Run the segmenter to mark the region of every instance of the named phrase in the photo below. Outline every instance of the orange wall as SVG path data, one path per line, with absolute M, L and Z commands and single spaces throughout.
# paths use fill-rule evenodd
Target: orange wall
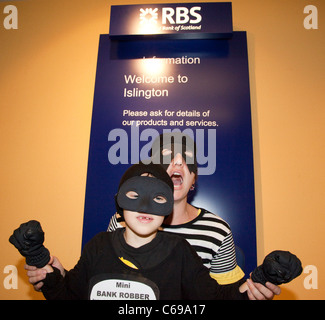
M 23 267 L 24 261 L 8 241 L 10 234 L 20 223 L 33 219 L 39 220 L 46 231 L 46 245 L 63 263 L 68 270 L 75 265 L 80 253 L 89 140 L 99 35 L 109 32 L 110 4 L 151 3 L 156 1 L 29 0 L 13 2 L 0 2 L 1 13 L 6 5 L 15 5 L 18 10 L 18 30 L 6 30 L 1 21 L 6 14 L 0 14 L 0 135 L 1 142 L 0 193 L 0 244 L 1 248 L 0 265 L 0 299 L 42 299 L 42 295 L 33 291 L 27 280 Z M 325 86 L 325 4 L 323 0 L 233 0 L 234 30 L 247 30 L 248 38 L 251 88 L 256 191 L 258 258 L 260 263 L 266 254 L 275 249 L 291 250 L 300 257 L 304 265 L 315 265 L 318 271 L 318 289 L 307 290 L 304 286 L 305 273 L 293 282 L 282 287 L 283 292 L 279 299 L 325 299 L 325 260 L 323 247 L 325 224 L 325 168 L 324 164 L 325 118 L 324 98 Z M 314 4 L 318 8 L 319 30 L 307 30 L 303 28 L 304 6 Z M 15 265 L 18 269 L 18 289 L 7 290 L 2 283 L 8 275 L 3 270 L 8 265 Z

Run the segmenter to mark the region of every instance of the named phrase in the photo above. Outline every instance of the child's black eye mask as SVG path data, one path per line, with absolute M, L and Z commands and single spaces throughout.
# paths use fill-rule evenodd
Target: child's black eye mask
M 131 178 L 127 180 L 121 185 L 116 199 L 119 206 L 120 207 L 126 210 L 157 215 L 162 216 L 167 216 L 172 212 L 173 208 L 173 192 L 169 185 L 161 180 L 156 178 L 145 176 L 137 176 Z M 128 197 L 127 194 L 129 191 L 133 191 L 137 193 L 137 197 L 133 198 Z M 155 199 L 159 196 L 164 198 L 167 200 L 163 203 L 158 203 Z

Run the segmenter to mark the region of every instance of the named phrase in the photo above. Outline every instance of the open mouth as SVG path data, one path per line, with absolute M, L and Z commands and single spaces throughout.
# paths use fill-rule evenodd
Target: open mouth
M 174 186 L 178 186 L 182 185 L 183 181 L 183 177 L 182 177 L 181 173 L 177 172 L 173 172 L 171 176 L 171 178 L 173 182 Z

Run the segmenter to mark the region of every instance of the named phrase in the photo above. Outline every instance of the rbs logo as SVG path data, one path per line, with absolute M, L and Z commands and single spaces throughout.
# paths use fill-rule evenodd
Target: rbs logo
M 168 7 L 163 7 L 161 14 L 161 25 L 165 25 L 169 23 L 170 25 L 179 24 L 187 24 L 185 23 L 197 24 L 201 22 L 202 18 L 200 12 L 202 7 L 196 6 L 189 9 L 185 7 L 178 7 L 174 8 Z M 140 8 L 140 24 L 156 24 L 158 21 L 158 8 L 145 8 L 147 9 Z
M 162 24 L 166 24 L 168 20 L 169 24 L 185 24 L 189 22 L 193 24 L 196 24 L 201 22 L 202 18 L 201 14 L 197 12 L 201 11 L 201 7 L 195 6 L 197 7 L 193 7 L 189 10 L 188 8 L 184 7 L 176 7 L 176 11 L 172 8 L 162 8 Z

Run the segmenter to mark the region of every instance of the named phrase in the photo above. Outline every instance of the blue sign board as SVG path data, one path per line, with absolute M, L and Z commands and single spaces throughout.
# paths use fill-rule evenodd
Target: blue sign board
M 179 130 L 193 137 L 197 145 L 198 179 L 195 190 L 190 200 L 192 205 L 204 208 L 218 215 L 230 224 L 235 242 L 245 253 L 247 274 L 256 267 L 256 235 L 254 179 L 251 114 L 246 32 L 232 32 L 232 37 L 225 39 L 204 38 L 200 39 L 173 39 L 162 37 L 133 37 L 121 39 L 105 35 L 100 36 L 90 141 L 83 230 L 83 245 L 97 233 L 106 230 L 111 217 L 115 212 L 114 198 L 121 176 L 130 165 L 148 157 L 152 142 L 160 133 Z M 207 19 L 204 14 L 206 4 L 202 2 L 202 21 L 212 19 L 210 14 Z M 133 10 L 134 6 L 124 6 L 126 11 Z M 112 19 L 116 24 L 124 22 Z

